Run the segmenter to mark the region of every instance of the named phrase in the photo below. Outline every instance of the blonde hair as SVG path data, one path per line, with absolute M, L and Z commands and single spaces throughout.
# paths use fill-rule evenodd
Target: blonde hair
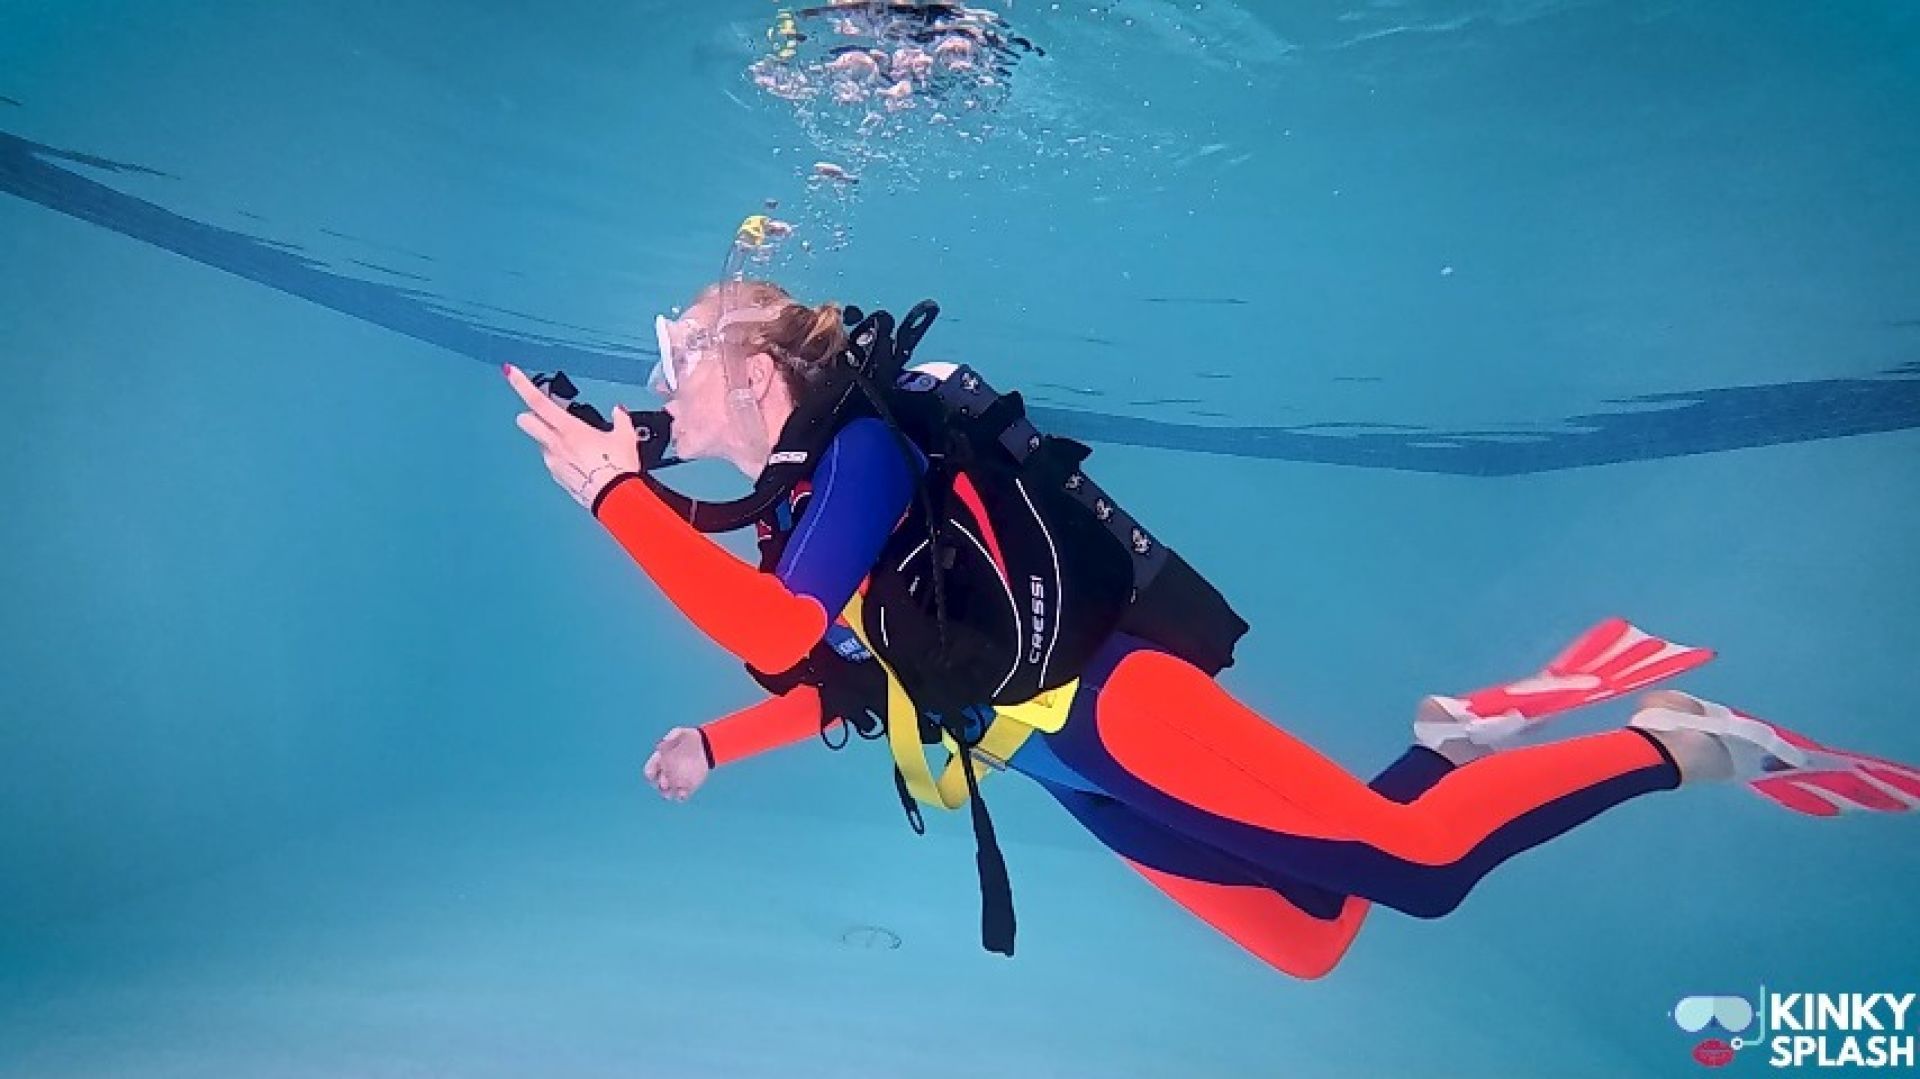
M 728 304 L 772 312 L 765 320 L 735 324 L 740 339 L 726 342 L 752 353 L 765 352 L 773 357 L 796 403 L 822 382 L 833 363 L 848 344 L 841 306 L 830 301 L 813 308 L 800 303 L 782 287 L 769 281 L 749 280 L 725 285 L 713 284 L 701 292 L 698 303 L 719 299 L 724 291 Z

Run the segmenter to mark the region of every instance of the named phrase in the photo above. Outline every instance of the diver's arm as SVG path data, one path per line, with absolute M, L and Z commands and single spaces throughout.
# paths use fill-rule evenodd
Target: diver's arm
M 641 463 L 633 420 L 623 407 L 614 409 L 612 431 L 602 430 L 571 414 L 511 364 L 502 366 L 507 380 L 529 410 L 516 417 L 516 424 L 539 444 L 551 475 L 583 506 L 588 508 L 683 612 L 726 650 L 762 670 L 783 671 L 798 663 L 824 634 L 828 624 L 827 610 L 814 598 L 796 595 L 781 582 L 738 560 L 679 517 L 638 479 Z
M 762 671 L 784 671 L 799 663 L 822 637 L 830 621 L 819 599 L 792 591 L 779 578 L 758 571 L 700 533 L 651 492 L 636 473 L 627 473 L 611 481 L 591 507 L 595 516 L 665 594 L 693 623 L 727 651 Z
M 684 802 L 702 787 L 716 767 L 797 741 L 821 730 L 821 699 L 811 687 L 804 687 L 696 728 L 675 728 L 662 737 L 643 768 L 643 777 L 667 799 Z
M 892 432 L 878 419 L 862 418 L 845 425 L 823 453 L 811 477 L 811 494 L 774 572 L 794 593 L 814 597 L 825 611 L 842 612 L 871 571 L 914 497 L 917 471 L 925 462 L 917 456 L 911 468 Z
M 774 697 L 702 725 L 698 729 L 709 767 L 718 767 L 822 733 L 822 709 L 818 691 L 809 686 L 801 686 L 782 696 Z M 829 728 L 840 723 L 837 719 L 828 724 Z
M 892 433 L 876 419 L 861 419 L 846 426 L 823 453 L 812 479 L 812 495 L 773 575 L 760 573 L 693 528 L 630 473 L 614 479 L 592 504 L 594 514 L 682 612 L 724 648 L 759 671 L 777 675 L 799 665 L 827 631 L 830 611 L 842 610 L 871 569 L 912 498 L 915 479 Z
M 777 579 L 794 595 L 814 599 L 823 610 L 844 608 L 871 568 L 911 498 L 914 480 L 891 433 L 876 420 L 859 420 L 842 429 L 822 456 L 812 480 L 812 493 L 776 570 Z M 842 711 L 829 716 L 820 688 L 805 683 L 782 693 L 777 679 L 762 679 L 777 696 L 699 728 L 709 765 L 715 766 L 811 737 L 842 723 Z M 779 669 L 755 665 L 759 671 L 785 672 L 802 661 L 811 661 L 805 677 L 828 687 L 825 701 L 842 710 L 863 695 L 884 695 L 884 682 L 870 687 L 824 644 L 820 656 L 809 656 Z

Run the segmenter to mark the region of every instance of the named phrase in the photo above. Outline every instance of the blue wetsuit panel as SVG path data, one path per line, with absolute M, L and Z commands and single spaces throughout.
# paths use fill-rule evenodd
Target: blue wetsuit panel
M 836 619 L 869 573 L 913 498 L 916 476 L 910 471 L 892 432 L 879 419 L 863 418 L 847 424 L 828 445 L 813 473 L 811 495 L 775 569 L 776 576 L 794 593 L 814 598 Z

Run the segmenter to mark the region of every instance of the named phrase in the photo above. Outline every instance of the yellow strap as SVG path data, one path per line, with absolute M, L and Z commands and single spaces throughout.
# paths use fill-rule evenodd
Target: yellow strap
M 1027 701 L 1018 704 L 995 707 L 997 717 L 1024 725 L 1032 730 L 1050 734 L 1059 732 L 1065 724 L 1071 705 L 1079 687 L 1077 678 L 1062 686 L 1042 693 Z
M 1078 687 L 1078 679 L 1019 704 L 995 707 L 996 716 L 971 754 L 963 756 L 956 742 L 948 734 L 941 737 L 949 758 L 936 781 L 919 734 L 919 713 L 892 668 L 882 659 L 865 634 L 862 622 L 862 596 L 855 594 L 843 614 L 848 625 L 880 665 L 887 678 L 886 722 L 889 746 L 909 793 L 920 803 L 953 811 L 968 801 L 966 775 L 960 768 L 971 765 L 977 783 L 995 770 L 1004 768 L 1027 738 L 1036 732 L 1055 733 L 1063 727 Z

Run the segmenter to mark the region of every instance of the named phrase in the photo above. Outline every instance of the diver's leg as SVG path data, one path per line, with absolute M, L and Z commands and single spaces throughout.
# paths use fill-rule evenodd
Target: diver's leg
M 1412 802 L 1434 786 L 1464 760 L 1455 760 L 1449 753 L 1451 746 L 1436 750 L 1416 743 L 1411 746 L 1368 785 L 1372 790 L 1384 797 L 1401 804 Z
M 1260 959 L 1295 978 L 1321 978 L 1338 963 L 1362 925 L 1370 904 L 1356 897 L 1338 895 L 1273 873 L 1172 831 L 1115 799 L 1041 780 L 1041 784 L 1090 832 L 1128 865 L 1179 905 Z
M 1330 972 L 1342 960 L 1373 904 L 1357 896 L 1335 894 L 1245 863 L 1167 831 L 1119 803 L 1107 798 L 1106 814 L 1124 813 L 1142 829 L 1154 829 L 1202 853 L 1189 857 L 1218 859 L 1219 869 L 1212 875 L 1194 871 L 1174 872 L 1138 861 L 1115 846 L 1123 860 L 1176 903 L 1259 958 L 1295 977 L 1314 980 Z M 1416 744 L 1370 784 L 1380 794 L 1401 803 L 1411 802 L 1453 767 L 1445 756 Z M 1112 847 L 1114 843 L 1082 815 L 1080 820 Z M 1224 871 L 1236 863 L 1244 874 L 1235 879 Z
M 1071 722 L 1049 742 L 1062 759 L 1115 798 L 1176 831 L 1256 865 L 1336 894 L 1366 897 L 1419 917 L 1446 914 L 1492 867 L 1632 797 L 1678 786 L 1680 775 L 1661 745 L 1643 732 L 1625 730 L 1499 753 L 1447 770 L 1423 793 L 1404 804 L 1385 796 L 1239 703 L 1201 671 L 1163 652 L 1140 650 L 1128 653 L 1106 674 L 1091 712 L 1092 723 Z
M 1295 978 L 1316 979 L 1334 969 L 1360 929 L 1372 904 L 1358 897 L 1336 894 L 1254 865 L 1171 830 L 1111 797 L 1065 786 L 1034 776 L 1084 827 L 1150 883 L 1182 907 L 1260 959 Z M 1416 744 L 1374 779 L 1372 789 L 1398 802 L 1411 802 L 1453 768 L 1439 752 Z M 1098 690 L 1089 690 L 1083 706 L 1092 707 Z

